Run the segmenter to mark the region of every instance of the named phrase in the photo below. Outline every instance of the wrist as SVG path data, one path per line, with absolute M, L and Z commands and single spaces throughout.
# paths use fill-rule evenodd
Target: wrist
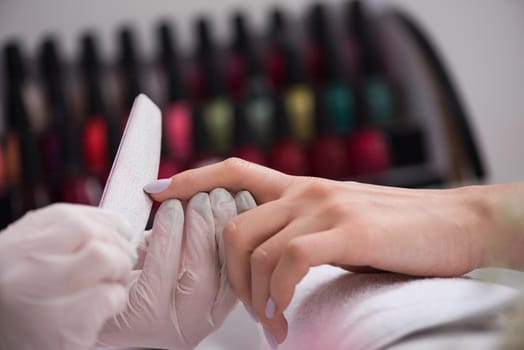
M 485 209 L 484 211 L 483 224 L 480 228 L 481 236 L 478 238 L 483 240 L 484 244 L 484 250 L 483 258 L 479 267 L 500 267 L 516 269 L 520 270 L 524 269 L 524 183 L 512 183 L 510 184 L 505 184 L 485 186 L 477 186 L 476 196 L 476 201 L 481 202 Z

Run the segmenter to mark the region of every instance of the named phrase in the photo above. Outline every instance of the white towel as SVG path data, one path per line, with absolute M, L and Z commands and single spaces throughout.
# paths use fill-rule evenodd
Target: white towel
M 497 321 L 497 317 L 511 308 L 518 298 L 519 292 L 512 288 L 466 278 L 425 278 L 421 279 L 390 273 L 354 274 L 329 266 L 322 266 L 313 269 L 298 286 L 292 303 L 286 313 L 289 323 L 289 334 L 287 339 L 279 349 L 301 349 L 305 350 L 332 349 L 370 350 L 383 348 L 413 333 L 439 326 L 456 324 L 487 325 Z

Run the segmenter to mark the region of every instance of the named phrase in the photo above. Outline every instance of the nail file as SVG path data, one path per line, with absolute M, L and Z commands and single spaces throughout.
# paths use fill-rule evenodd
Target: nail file
M 119 147 L 103 192 L 99 207 L 116 212 L 126 218 L 131 225 L 133 236 L 127 238 L 133 243 L 137 243 L 141 233 L 146 227 L 152 206 L 152 201 L 149 196 L 144 193 L 143 186 L 148 183 L 157 179 L 160 158 L 162 126 L 160 109 L 145 95 L 141 94 L 134 101 Z

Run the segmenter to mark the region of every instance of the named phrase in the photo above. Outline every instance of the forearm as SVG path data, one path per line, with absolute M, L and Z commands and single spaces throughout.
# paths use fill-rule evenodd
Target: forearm
M 483 203 L 478 206 L 482 208 L 484 226 L 481 230 L 481 235 L 480 239 L 484 239 L 484 252 L 480 267 L 503 267 L 515 269 L 524 270 L 524 182 L 484 186 L 477 186 L 465 188 L 476 203 Z

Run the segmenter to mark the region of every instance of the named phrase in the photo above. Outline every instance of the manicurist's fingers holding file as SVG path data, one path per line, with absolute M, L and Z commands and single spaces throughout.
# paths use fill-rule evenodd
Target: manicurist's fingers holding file
M 0 233 L 0 350 L 12 349 L 23 350 L 39 349 L 74 350 L 87 350 L 92 348 L 99 332 L 106 320 L 124 309 L 127 302 L 127 285 L 132 266 L 132 254 L 130 244 L 121 237 L 126 236 L 128 225 L 117 215 L 101 209 L 86 206 L 59 204 L 29 213 Z

